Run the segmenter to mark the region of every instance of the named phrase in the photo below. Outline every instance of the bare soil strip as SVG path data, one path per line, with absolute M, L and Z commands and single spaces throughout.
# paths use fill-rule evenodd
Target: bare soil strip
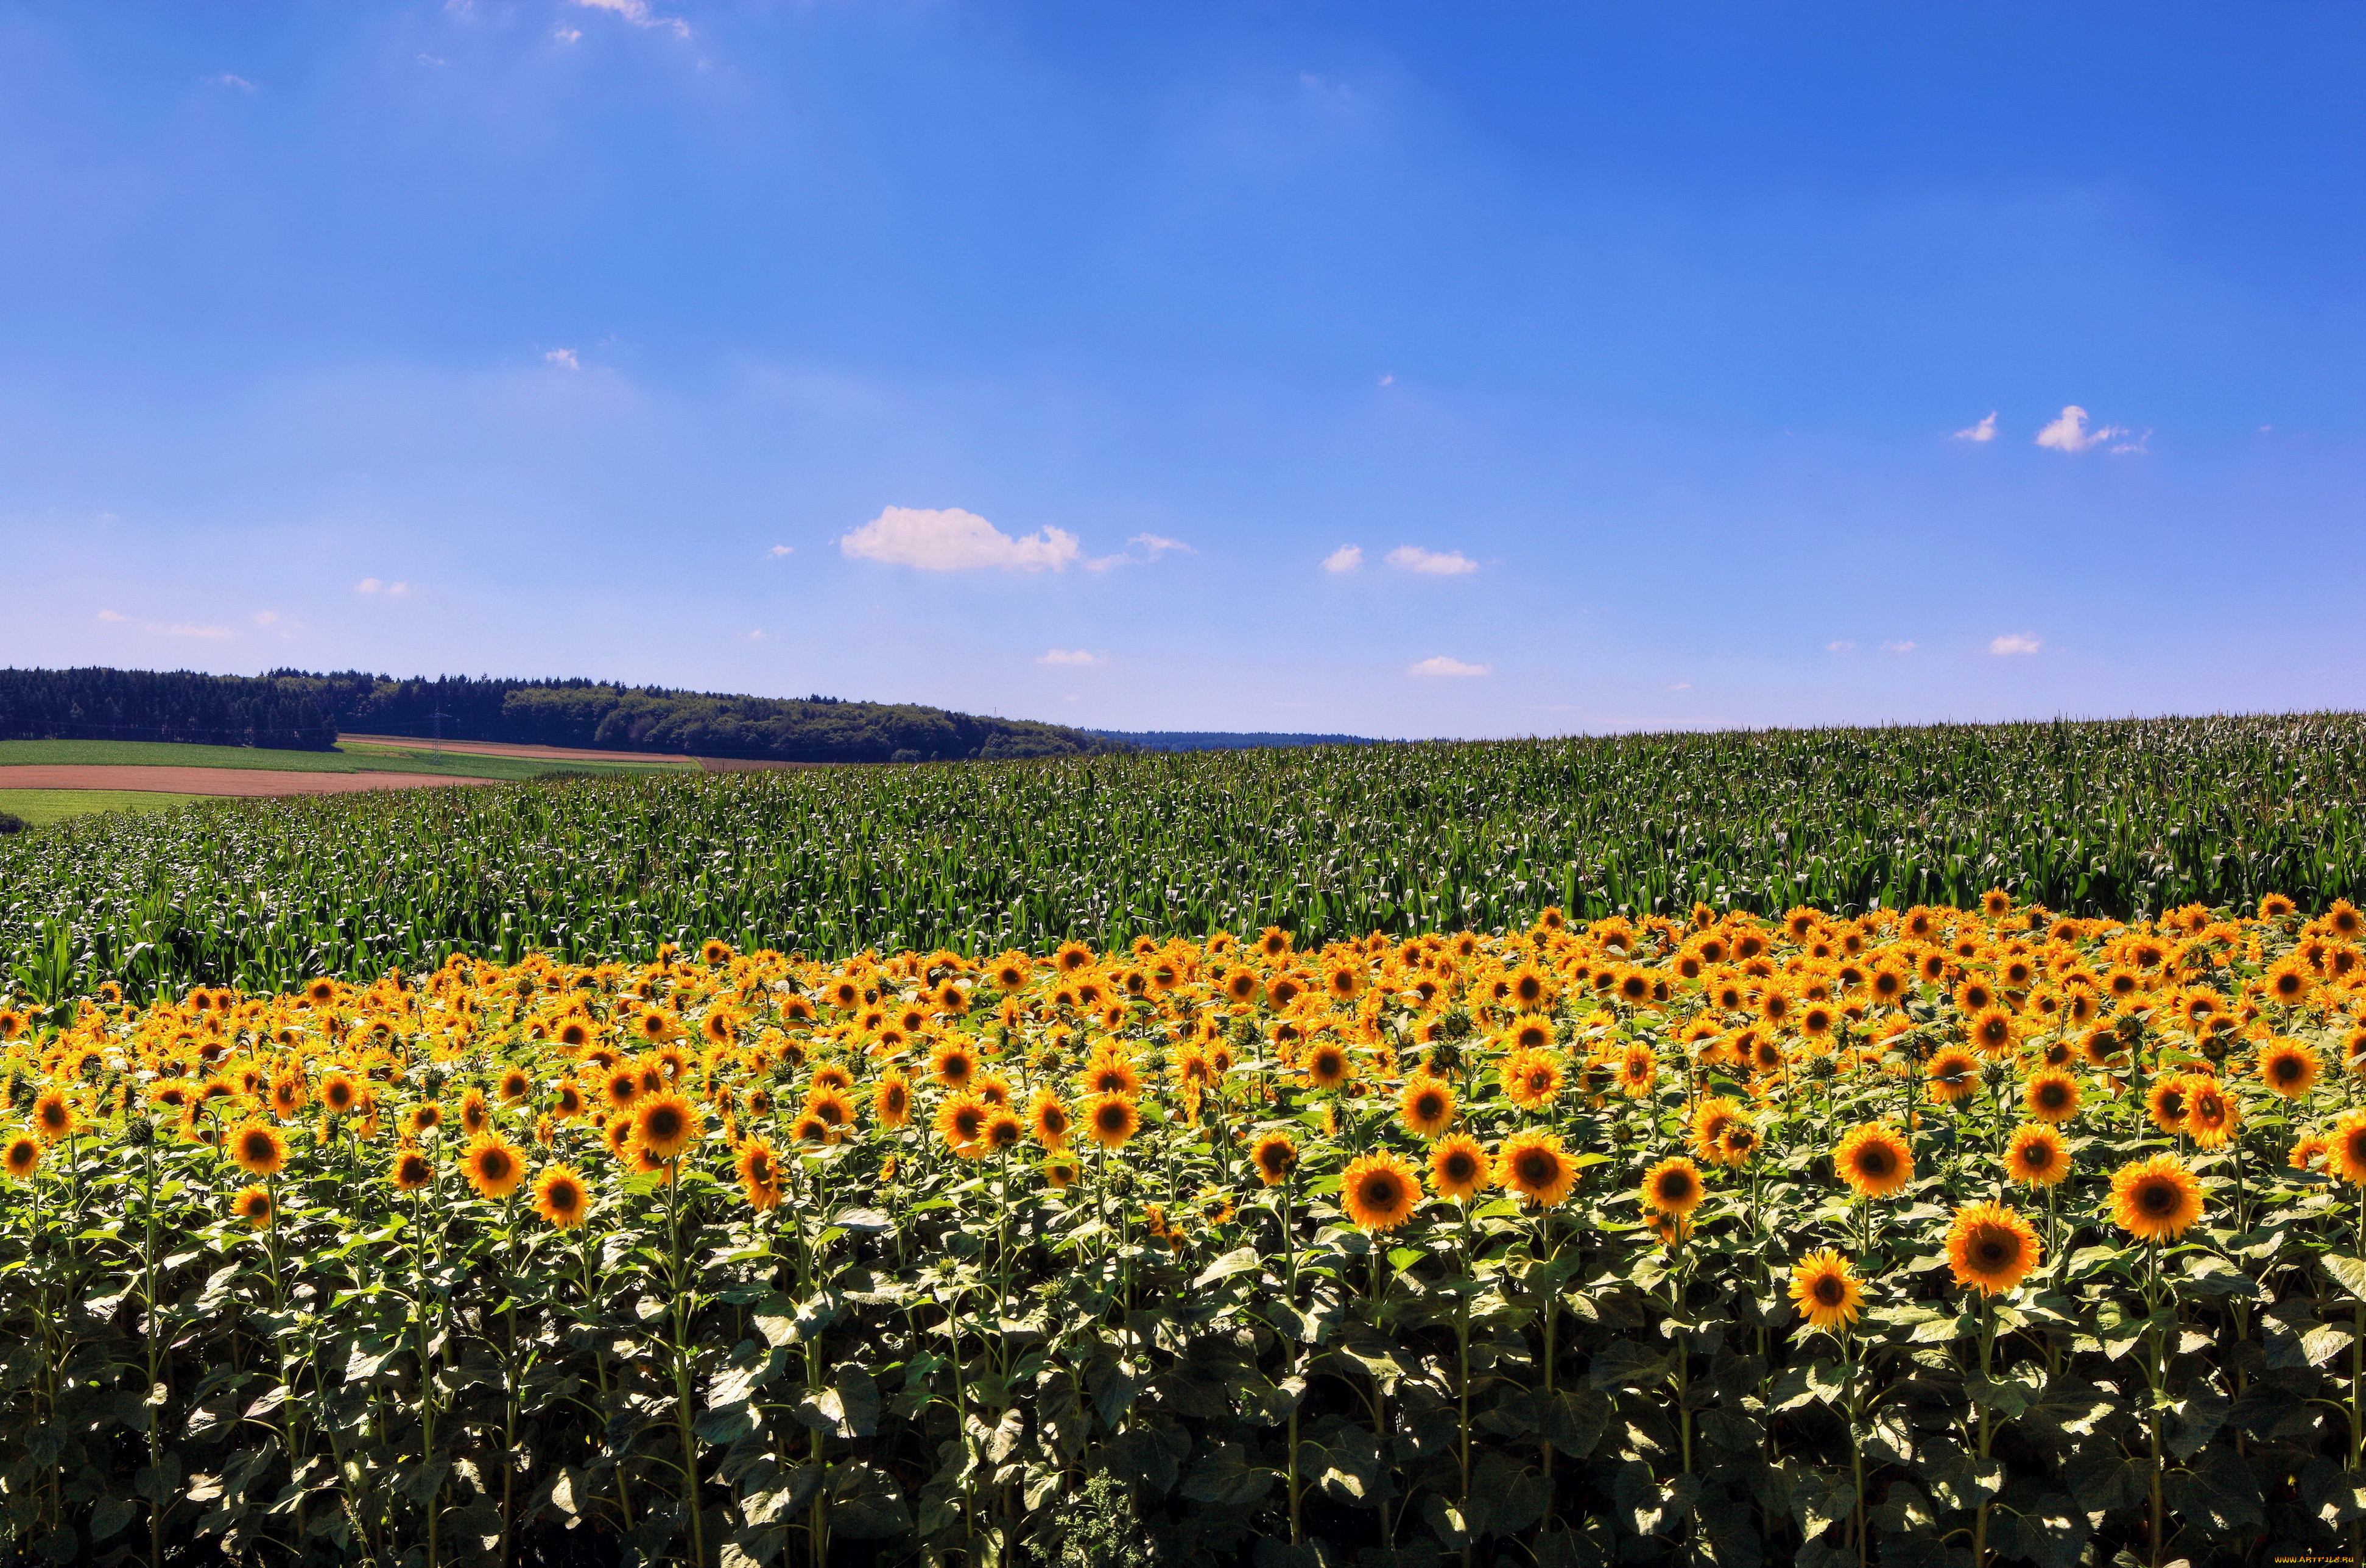
M 46 764 L 0 766 L 0 789 L 103 789 L 221 796 L 261 797 L 340 794 L 382 789 L 407 789 L 490 784 L 502 781 L 441 774 L 369 772 L 323 773 L 126 764 Z

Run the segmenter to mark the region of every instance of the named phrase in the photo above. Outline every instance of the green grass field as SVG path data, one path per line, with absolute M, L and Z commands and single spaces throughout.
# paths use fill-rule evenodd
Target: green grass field
M 15 815 L 35 829 L 78 816 L 110 810 L 151 810 L 215 798 L 202 795 L 122 790 L 24 790 L 0 789 L 0 813 Z
M 0 740 L 0 765 L 142 765 L 332 773 L 392 772 L 525 781 L 557 771 L 620 774 L 696 771 L 696 764 L 686 759 L 662 758 L 628 762 L 482 756 L 446 752 L 437 758 L 425 745 L 416 749 L 353 745 L 324 752 L 156 742 L 71 740 Z

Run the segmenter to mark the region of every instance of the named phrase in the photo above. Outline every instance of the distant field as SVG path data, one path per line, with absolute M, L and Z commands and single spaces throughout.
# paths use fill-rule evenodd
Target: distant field
M 208 797 L 200 795 L 140 791 L 107 790 L 31 790 L 0 789 L 0 811 L 20 818 L 35 828 L 74 817 L 115 809 L 150 810 L 196 802 Z
M 353 743 L 327 752 L 158 742 L 89 740 L 0 740 L 0 765 L 129 765 L 318 773 L 414 773 L 474 778 L 528 780 L 553 771 L 625 773 L 690 771 L 695 764 L 684 759 L 655 759 L 646 761 L 594 761 L 557 753 L 545 760 L 526 754 L 495 756 L 448 750 L 437 758 L 425 747 Z

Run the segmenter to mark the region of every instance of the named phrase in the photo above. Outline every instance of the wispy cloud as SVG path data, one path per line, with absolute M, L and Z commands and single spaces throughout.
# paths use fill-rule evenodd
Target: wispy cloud
M 1884 642 L 1880 646 L 1880 651 L 1885 654 L 1893 655 L 1904 655 L 1916 651 L 1919 644 L 1910 640 Z
M 576 351 L 569 348 L 558 348 L 546 351 L 543 356 L 547 364 L 555 367 L 579 372 L 581 368 Z
M 636 27 L 647 28 L 670 28 L 685 39 L 691 36 L 690 25 L 682 18 L 658 16 L 647 0 L 574 0 L 578 6 L 612 13 Z
M 1951 438 L 1978 443 L 1988 443 L 1994 440 L 1997 431 L 1998 413 L 1992 411 L 1975 424 L 1954 432 Z
M 1482 677 L 1492 673 L 1492 665 L 1470 663 L 1442 655 L 1420 661 L 1409 667 L 1407 674 L 1418 677 Z
M 123 623 L 128 621 L 129 617 L 120 612 L 111 609 L 102 608 L 96 614 L 96 617 L 99 621 L 108 623 Z
M 1391 551 L 1385 558 L 1390 565 L 1427 575 L 1458 575 L 1477 572 L 1480 565 L 1458 551 L 1439 552 L 1407 544 Z
M 362 580 L 354 585 L 354 592 L 366 596 L 383 596 L 392 598 L 406 598 L 411 592 L 411 586 L 406 581 L 387 581 L 372 577 Z
M 1324 558 L 1322 564 L 1324 570 L 1334 573 L 1342 573 L 1355 570 L 1361 566 L 1364 557 L 1360 547 L 1350 545 L 1342 547 Z
M 775 558 L 785 558 L 794 553 L 794 547 L 782 544 L 777 544 L 770 547 L 767 555 Z
M 208 84 L 249 93 L 258 92 L 257 85 L 234 73 L 226 72 L 202 79 Z
M 1087 667 L 1099 665 L 1106 661 L 1104 658 L 1085 649 L 1052 649 L 1038 656 L 1034 661 L 1040 665 L 1050 667 Z
M 2110 449 L 2112 455 L 2148 455 L 2148 443 L 2153 431 L 2148 426 L 2141 434 L 2113 445 Z
M 562 27 L 554 30 L 553 37 L 555 40 L 564 44 L 572 44 L 581 39 L 582 34 L 580 29 Z
M 759 642 L 771 639 L 772 634 L 760 628 L 756 628 L 742 634 L 742 640 L 752 642 Z
M 2070 454 L 2080 453 L 2131 434 L 2124 427 L 2105 425 L 2090 430 L 2086 425 L 2090 417 L 2086 410 L 2077 405 L 2067 405 L 2058 417 L 2041 430 L 2035 439 L 2035 445 Z
M 1668 689 L 1672 692 L 1683 692 L 1692 689 L 1692 683 L 1688 682 L 1677 682 L 1669 685 Z
M 212 640 L 229 638 L 234 635 L 229 627 L 208 624 L 175 623 L 167 624 L 145 623 L 142 629 L 153 635 Z
M 1853 641 L 1844 640 L 1835 640 L 1825 644 L 1825 650 L 1831 654 L 1843 654 L 1853 652 L 1857 646 Z
M 416 56 L 417 62 L 422 64 L 433 68 L 441 68 L 449 64 L 447 60 L 422 52 Z
M 1196 549 L 1186 543 L 1147 532 L 1131 536 L 1127 543 L 1143 548 L 1148 559 L 1155 560 L 1162 554 L 1171 552 L 1196 554 Z
M 2033 633 L 2014 633 L 2001 635 L 1992 638 L 1988 650 L 1996 656 L 2014 656 L 2034 655 L 2039 652 L 2043 645 L 2041 637 Z
M 1392 385 L 1395 378 L 1392 373 L 1384 373 L 1378 378 L 1377 386 L 1384 388 Z
M 985 518 L 962 509 L 919 509 L 888 506 L 873 521 L 839 538 L 843 555 L 929 570 L 957 570 L 992 568 L 1029 571 L 1062 570 L 1079 558 L 1079 542 L 1074 536 L 1051 525 L 1015 538 L 999 531 Z

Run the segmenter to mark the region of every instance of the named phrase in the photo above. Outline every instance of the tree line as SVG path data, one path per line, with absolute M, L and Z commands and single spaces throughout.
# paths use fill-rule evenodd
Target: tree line
M 331 750 L 341 733 L 379 734 L 806 762 L 873 762 L 1081 755 L 1132 750 L 1127 743 L 1065 726 L 963 714 L 916 705 L 852 702 L 820 696 L 786 699 L 616 685 L 584 680 L 523 680 L 483 677 L 398 678 L 359 671 L 317 673 L 284 668 L 255 677 L 90 669 L 0 671 L 0 738 L 164 740 L 304 750 Z

